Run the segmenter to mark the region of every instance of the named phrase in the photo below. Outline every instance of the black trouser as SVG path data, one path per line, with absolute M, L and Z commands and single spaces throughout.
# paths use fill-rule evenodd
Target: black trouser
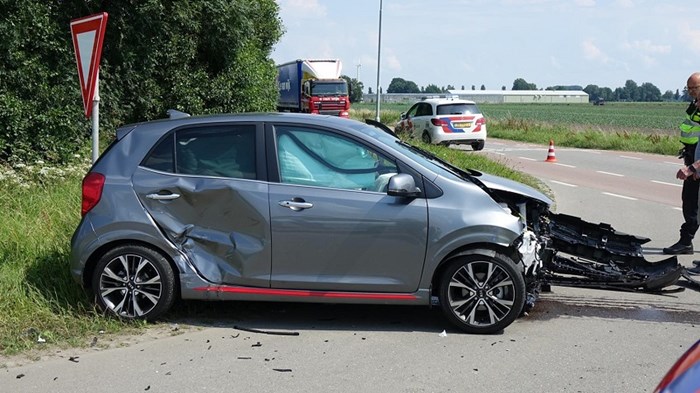
M 698 203 L 700 188 L 700 180 L 696 180 L 691 177 L 684 180 L 682 190 L 682 209 L 684 221 L 680 229 L 680 241 L 684 244 L 690 244 L 694 236 L 698 229 Z M 696 145 L 685 145 L 684 161 L 685 165 L 693 164 Z

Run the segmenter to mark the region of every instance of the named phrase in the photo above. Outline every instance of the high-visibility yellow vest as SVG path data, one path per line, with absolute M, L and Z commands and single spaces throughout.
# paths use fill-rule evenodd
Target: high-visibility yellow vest
M 695 105 L 695 101 L 689 105 L 686 111 L 686 118 L 683 122 L 679 127 L 681 131 L 680 135 L 680 139 L 681 143 L 688 144 L 697 144 L 700 137 L 700 112 Z

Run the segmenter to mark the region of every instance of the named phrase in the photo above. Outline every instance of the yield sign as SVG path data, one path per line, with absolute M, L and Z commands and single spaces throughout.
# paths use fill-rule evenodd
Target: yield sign
M 76 57 L 78 71 L 85 114 L 88 118 L 91 116 L 92 108 L 91 102 L 95 95 L 97 81 L 103 41 L 108 14 L 104 12 L 103 13 L 72 20 L 70 24 L 72 39 Z

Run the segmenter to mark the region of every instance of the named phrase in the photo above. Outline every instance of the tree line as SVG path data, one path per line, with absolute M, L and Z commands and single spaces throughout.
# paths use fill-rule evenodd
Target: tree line
M 624 86 L 613 89 L 590 84 L 584 87 L 577 85 L 561 85 L 551 86 L 544 89 L 538 89 L 535 83 L 528 83 L 524 78 L 516 78 L 513 83 L 511 90 L 560 90 L 583 91 L 589 95 L 589 100 L 593 102 L 600 100 L 613 101 L 655 102 L 666 101 L 687 101 L 689 97 L 685 87 L 682 92 L 678 90 L 674 92 L 668 89 L 663 95 L 656 86 L 648 82 L 638 85 L 634 80 L 627 80 Z M 414 94 L 425 93 L 445 93 L 451 90 L 456 90 L 454 86 L 439 87 L 433 84 L 419 87 L 415 82 L 396 77 L 391 80 L 386 93 L 410 93 Z M 479 90 L 486 90 L 486 86 L 482 84 Z M 476 86 L 471 84 L 471 90 L 476 90 Z M 370 87 L 367 93 L 372 94 L 372 90 Z M 506 90 L 506 86 L 501 86 L 501 90 Z M 466 90 L 463 84 L 460 90 Z

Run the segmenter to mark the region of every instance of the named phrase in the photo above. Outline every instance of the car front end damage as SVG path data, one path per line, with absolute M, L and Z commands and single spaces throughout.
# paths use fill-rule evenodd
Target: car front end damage
M 691 285 L 683 285 L 691 288 L 698 285 L 679 263 L 675 255 L 656 262 L 646 261 L 641 247 L 651 239 L 618 232 L 611 225 L 604 223 L 592 224 L 572 215 L 552 213 L 549 209 L 550 201 L 510 190 L 496 189 L 489 183 L 491 194 L 506 208 L 520 217 L 526 227 L 523 233 L 514 244 L 526 282 L 527 294 L 525 311 L 531 310 L 541 291 L 549 291 L 551 286 L 566 286 L 598 289 L 660 293 L 681 290 L 679 280 L 684 277 Z

